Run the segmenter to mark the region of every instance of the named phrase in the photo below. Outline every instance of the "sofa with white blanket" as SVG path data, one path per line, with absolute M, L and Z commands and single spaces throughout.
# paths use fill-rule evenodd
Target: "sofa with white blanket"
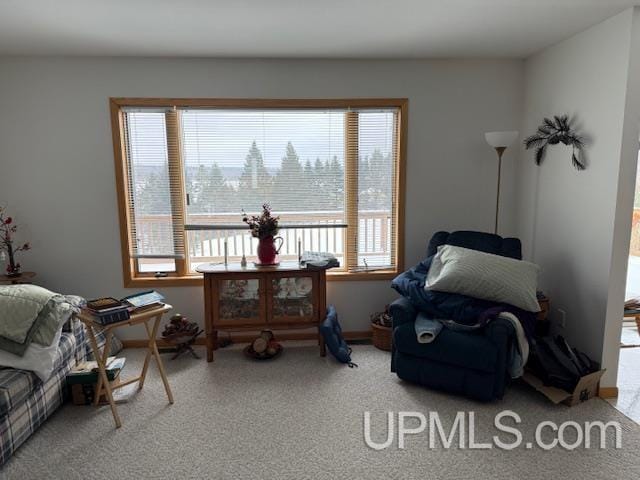
M 47 418 L 52 415 L 63 402 L 66 395 L 66 374 L 79 362 L 85 360 L 89 350 L 83 324 L 75 318 L 74 313 L 82 301 L 79 297 L 65 297 L 34 286 L 16 286 L 0 286 L 0 345 L 5 349 L 0 349 L 0 465 L 6 463 L 20 445 L 26 441 Z M 49 341 L 50 345 L 42 344 Z

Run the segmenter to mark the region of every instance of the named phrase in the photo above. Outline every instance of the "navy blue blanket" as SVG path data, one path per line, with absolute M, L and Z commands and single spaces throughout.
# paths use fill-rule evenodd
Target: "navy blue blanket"
M 414 267 L 397 276 L 392 282 L 392 287 L 401 295 L 405 297 L 419 310 L 434 319 L 449 319 L 466 326 L 481 326 L 502 312 L 507 311 L 513 313 L 520 321 L 529 342 L 533 336 L 536 314 L 522 310 L 512 306 L 457 294 L 425 290 L 424 288 L 427 275 L 433 256 L 431 256 Z

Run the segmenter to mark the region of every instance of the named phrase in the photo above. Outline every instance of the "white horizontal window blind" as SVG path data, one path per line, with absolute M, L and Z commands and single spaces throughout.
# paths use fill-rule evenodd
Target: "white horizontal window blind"
M 280 235 L 284 240 L 280 260 L 295 260 L 299 244 L 303 250 L 331 252 L 337 256 L 344 272 L 360 272 L 397 269 L 398 264 L 400 141 L 401 107 L 291 107 L 292 100 L 285 106 L 251 107 L 211 106 L 121 106 L 120 112 L 128 225 L 129 255 L 139 273 L 168 272 L 179 276 L 194 273 L 199 264 L 222 261 L 226 244 L 230 262 L 239 261 L 244 254 L 249 260 L 256 256 L 257 240 L 250 237 L 248 228 L 241 222 L 242 212 L 258 215 L 263 204 L 268 202 L 274 214 L 280 216 Z
M 347 167 L 346 183 L 347 189 L 347 215 L 349 227 L 347 234 L 348 251 L 353 253 L 348 257 L 348 270 L 354 272 L 395 268 L 397 264 L 396 246 L 398 205 L 396 188 L 398 157 L 398 113 L 396 109 L 363 109 L 347 113 L 347 145 L 346 149 Z
M 129 234 L 131 258 L 138 260 L 138 265 L 141 271 L 152 271 L 175 270 L 175 263 L 172 259 L 185 258 L 182 221 L 176 204 L 180 199 L 178 190 L 173 186 L 179 184 L 179 172 L 170 163 L 170 153 L 177 148 L 167 131 L 172 122 L 171 115 L 175 116 L 175 112 L 153 109 L 155 110 L 131 110 L 123 112 L 123 119 L 128 186 L 127 207 L 130 220 Z
M 396 264 L 396 236 L 397 215 L 396 186 L 397 176 L 396 161 L 398 153 L 397 136 L 398 116 L 395 110 L 370 110 L 358 112 L 358 159 L 357 258 L 355 269 L 361 270 L 393 268 Z
M 274 109 L 264 110 L 188 109 L 181 111 L 182 143 L 188 199 L 187 224 L 190 229 L 189 240 L 191 258 L 201 260 L 192 262 L 193 267 L 220 255 L 226 240 L 231 258 L 255 254 L 256 242 L 251 239 L 245 226 L 240 223 L 240 211 L 256 215 L 267 202 L 281 219 L 281 235 L 285 240 L 280 256 L 296 258 L 298 241 L 307 250 L 332 251 L 342 258 L 344 254 L 344 230 L 346 226 L 344 207 L 344 110 Z

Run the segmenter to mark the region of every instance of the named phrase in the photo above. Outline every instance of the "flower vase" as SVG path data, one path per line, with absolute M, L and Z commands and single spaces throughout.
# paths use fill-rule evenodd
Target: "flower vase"
M 7 250 L 9 263 L 6 268 L 7 276 L 11 277 L 15 277 L 20 275 L 20 264 L 15 262 L 14 253 L 12 245 L 12 242 L 7 242 Z
M 283 243 L 283 239 L 280 237 L 267 236 L 259 239 L 259 243 L 257 249 L 257 253 L 259 261 L 259 264 L 266 265 L 273 265 L 277 264 L 277 255 Z M 275 244 L 276 240 L 280 240 L 280 245 L 276 248 Z

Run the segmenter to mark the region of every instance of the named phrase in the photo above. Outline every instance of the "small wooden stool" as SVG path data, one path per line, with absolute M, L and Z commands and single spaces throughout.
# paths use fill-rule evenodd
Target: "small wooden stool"
M 114 419 L 117 428 L 121 427 L 122 423 L 113 399 L 112 390 L 120 388 L 135 382 L 139 382 L 138 389 L 143 388 L 151 357 L 155 359 L 170 404 L 174 403 L 173 397 L 159 353 L 156 342 L 156 337 L 162 316 L 172 309 L 171 305 L 166 304 L 140 313 L 135 313 L 127 320 L 106 325 L 100 324 L 88 311 L 82 311 L 77 317 L 86 325 L 93 353 L 98 366 L 99 375 L 95 393 L 94 405 L 98 405 L 100 396 L 104 393 L 108 400 Z M 142 370 L 139 376 L 120 383 L 114 386 L 110 385 L 106 372 L 106 362 L 108 358 L 113 331 L 119 327 L 135 325 L 143 323 L 148 337 L 147 351 Z M 105 344 L 101 354 L 95 334 L 102 330 L 105 334 Z M 152 326 L 148 324 L 153 321 Z

